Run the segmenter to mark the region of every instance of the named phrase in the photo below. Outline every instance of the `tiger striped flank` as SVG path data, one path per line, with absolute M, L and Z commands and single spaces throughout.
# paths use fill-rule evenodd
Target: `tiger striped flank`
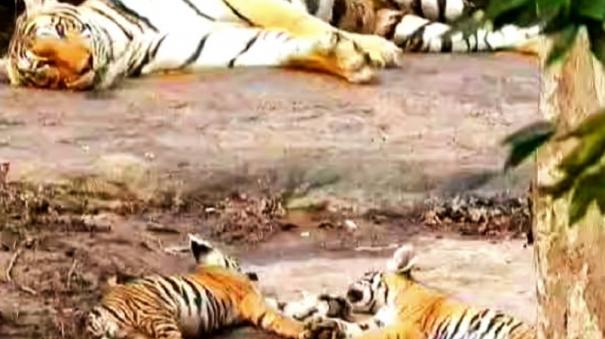
M 201 238 L 194 236 L 190 236 L 191 251 L 198 264 L 195 270 L 189 274 L 169 276 L 155 275 L 137 278 L 126 283 L 112 285 L 102 299 L 99 305 L 92 308 L 87 317 L 86 332 L 93 338 L 139 338 L 176 339 L 200 336 L 231 325 L 249 324 L 286 338 L 298 338 L 303 331 L 303 324 L 285 316 L 269 305 L 250 279 L 242 273 L 238 261 L 226 255 Z

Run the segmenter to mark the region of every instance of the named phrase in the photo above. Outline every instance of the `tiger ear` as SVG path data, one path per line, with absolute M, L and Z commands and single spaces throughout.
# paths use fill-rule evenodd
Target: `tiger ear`
M 190 245 L 190 249 L 193 256 L 197 264 L 198 263 L 202 262 L 204 258 L 206 258 L 209 254 L 215 250 L 215 249 L 210 243 L 203 239 L 197 236 L 192 234 L 188 234 Z
M 414 247 L 410 244 L 404 244 L 397 249 L 394 253 L 392 257 L 387 263 L 387 271 L 394 273 L 405 274 L 409 274 L 414 267 L 416 261 Z

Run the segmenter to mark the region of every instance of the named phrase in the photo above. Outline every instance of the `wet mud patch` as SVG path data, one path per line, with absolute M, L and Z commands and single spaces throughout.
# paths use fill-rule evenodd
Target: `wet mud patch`
M 98 300 L 108 281 L 152 273 L 172 274 L 186 271 L 192 267 L 193 261 L 185 250 L 187 232 L 201 234 L 255 267 L 264 267 L 268 292 L 281 293 L 280 288 L 272 288 L 271 283 L 277 273 L 270 270 L 293 261 L 325 262 L 322 271 L 328 272 L 331 266 L 341 260 L 367 260 L 388 255 L 394 245 L 427 234 L 438 238 L 464 235 L 497 241 L 519 236 L 508 224 L 495 222 L 506 217 L 517 220 L 523 208 L 502 209 L 502 199 L 492 205 L 477 203 L 477 199 L 459 198 L 438 202 L 433 201 L 398 211 L 371 210 L 362 212 L 349 208 L 338 207 L 328 201 L 306 201 L 288 191 L 275 192 L 265 188 L 254 192 L 230 192 L 223 195 L 188 195 L 144 201 L 119 186 L 104 185 L 90 186 L 77 179 L 76 184 L 50 185 L 31 185 L 15 182 L 3 183 L 0 189 L 0 282 L 0 338 L 82 338 L 82 318 L 88 308 Z M 232 334 L 237 337 L 246 333 L 255 338 L 266 337 L 254 331 Z M 294 276 L 308 277 L 300 268 Z M 314 283 L 321 284 L 319 275 Z M 479 207 L 482 212 L 472 212 Z

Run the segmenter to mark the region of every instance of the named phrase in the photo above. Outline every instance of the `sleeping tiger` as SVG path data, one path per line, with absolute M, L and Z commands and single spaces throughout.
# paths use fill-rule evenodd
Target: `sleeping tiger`
M 332 74 L 354 83 L 364 83 L 373 79 L 377 69 L 400 65 L 402 48 L 407 51 L 476 51 L 518 47 L 538 32 L 535 28 L 522 29 L 511 25 L 496 32 L 480 29 L 469 37 L 441 37 L 450 28 L 446 23 L 477 7 L 472 0 L 183 0 L 150 2 L 146 0 L 86 0 L 76 6 L 52 0 L 26 0 L 26 11 L 18 18 L 15 31 L 11 40 L 6 69 L 12 85 L 60 89 L 85 90 L 111 87 L 121 78 L 159 72 L 194 71 L 212 67 L 270 66 L 303 68 Z
M 402 245 L 388 262 L 386 271 L 370 271 L 349 286 L 346 297 L 354 314 L 371 314 L 370 318 L 364 321 L 354 322 L 339 319 L 340 315 L 333 317 L 324 315 L 328 313 L 336 314 L 344 308 L 339 303 L 342 298 L 325 295 L 317 302 L 326 304 L 331 298 L 337 298 L 339 302 L 332 302 L 336 310 L 319 314 L 305 312 L 299 307 L 296 312 L 301 320 L 308 322 L 309 331 L 305 333 L 306 338 L 406 338 L 447 339 L 460 338 L 527 339 L 536 337 L 535 328 L 519 320 L 495 310 L 472 307 L 460 301 L 455 300 L 440 292 L 423 285 L 412 278 L 411 271 L 414 265 L 414 257 L 413 248 L 409 245 Z M 294 311 L 296 302 L 291 302 L 289 306 Z M 318 307 L 307 305 L 311 309 Z
M 268 66 L 291 66 L 326 72 L 343 78 L 353 83 L 362 83 L 372 80 L 377 69 L 398 64 L 402 52 L 391 42 L 378 36 L 349 33 L 338 29 L 298 8 L 286 0 L 186 0 L 164 1 L 130 0 L 87 0 L 77 6 L 52 0 L 26 0 L 26 12 L 17 19 L 16 28 L 9 45 L 8 72 L 11 84 L 57 89 L 83 90 L 109 87 L 122 77 L 169 71 L 192 71 L 212 67 Z
M 124 283 L 109 285 L 109 292 L 104 295 L 99 305 L 92 308 L 87 317 L 86 324 L 86 331 L 89 336 L 96 339 L 133 338 L 180 339 L 186 337 L 196 337 L 230 325 L 248 323 L 286 338 L 301 338 L 306 335 L 304 324 L 283 315 L 266 301 L 250 279 L 251 273 L 243 275 L 237 260 L 224 254 L 209 243 L 195 236 L 189 235 L 190 249 L 197 263 L 195 271 L 189 274 L 174 276 L 163 276 L 159 275 L 136 278 Z

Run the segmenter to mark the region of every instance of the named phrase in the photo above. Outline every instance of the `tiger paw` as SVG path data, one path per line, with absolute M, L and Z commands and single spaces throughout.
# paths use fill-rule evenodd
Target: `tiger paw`
M 402 65 L 402 59 L 403 53 L 401 49 L 392 42 L 380 36 L 374 35 L 363 34 L 347 33 L 348 37 L 352 39 L 358 47 L 358 48 L 369 56 L 370 61 L 374 67 L 398 67 Z
M 340 31 L 333 31 L 326 34 L 315 41 L 314 50 L 315 57 L 311 57 L 311 65 L 321 64 L 321 68 L 345 78 L 352 83 L 366 83 L 372 80 L 375 76 L 375 70 L 381 68 L 398 63 L 400 50 L 393 44 L 382 38 L 376 36 L 362 35 L 355 35 Z
M 306 323 L 304 331 L 300 334 L 299 339 L 346 339 L 347 336 L 337 320 L 324 318 L 318 318 L 310 321 Z
M 317 299 L 325 304 L 327 309 L 325 315 L 331 318 L 337 318 L 345 320 L 350 320 L 352 317 L 352 306 L 346 298 L 339 296 L 327 294 L 320 294 Z

